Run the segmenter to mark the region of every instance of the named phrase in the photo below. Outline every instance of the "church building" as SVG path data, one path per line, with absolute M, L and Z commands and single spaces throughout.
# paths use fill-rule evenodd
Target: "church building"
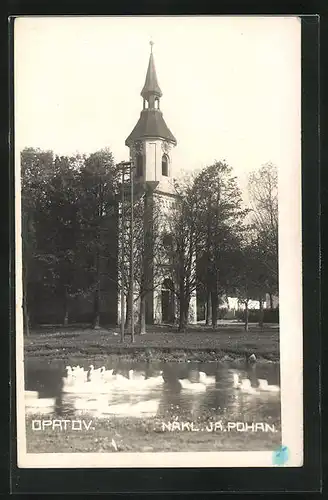
M 136 190 L 144 193 L 146 205 L 151 214 L 144 223 L 144 232 L 153 230 L 154 207 L 160 207 L 163 217 L 175 205 L 176 195 L 173 183 L 174 173 L 173 150 L 177 144 L 177 140 L 165 122 L 161 108 L 162 91 L 158 83 L 153 52 L 153 42 L 150 42 L 151 49 L 145 82 L 141 92 L 142 102 L 142 108 L 139 119 L 125 142 L 129 150 L 129 155 L 134 167 L 134 185 Z M 146 271 L 149 290 L 145 299 L 146 323 L 172 323 L 177 315 L 177 302 L 173 290 L 174 286 L 170 277 L 170 273 L 166 273 L 164 265 L 159 280 L 157 271 L 155 280 L 154 273 L 154 264 L 148 266 Z M 192 323 L 196 321 L 196 295 L 192 301 L 190 309 L 195 314 L 189 319 Z

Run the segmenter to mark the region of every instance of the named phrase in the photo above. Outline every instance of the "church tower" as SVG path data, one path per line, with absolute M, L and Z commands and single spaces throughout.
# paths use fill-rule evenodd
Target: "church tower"
M 140 300 L 140 308 L 144 307 L 146 323 L 171 323 L 177 318 L 178 306 L 174 292 L 175 286 L 171 279 L 170 264 L 168 259 L 155 269 L 154 249 L 146 243 L 147 237 L 154 229 L 154 214 L 159 212 L 164 215 L 160 232 L 164 231 L 162 245 L 171 244 L 165 238 L 171 239 L 165 228 L 165 214 L 172 210 L 177 200 L 177 196 L 173 185 L 174 171 L 172 153 L 177 141 L 164 120 L 160 103 L 162 92 L 158 82 L 155 66 L 153 51 L 153 42 L 150 42 L 151 48 L 148 67 L 145 81 L 141 94 L 143 104 L 139 119 L 137 123 L 125 142 L 130 152 L 130 158 L 134 166 L 134 184 L 137 192 L 144 194 L 145 209 L 144 226 L 144 258 L 143 273 L 146 293 L 144 301 Z M 192 296 L 189 321 L 193 323 L 196 321 L 196 296 Z M 153 239 L 148 237 L 148 241 Z
M 161 212 L 169 211 L 176 197 L 173 185 L 173 170 L 172 153 L 173 147 L 177 145 L 177 141 L 165 122 L 161 108 L 160 101 L 162 94 L 158 81 L 155 66 L 153 51 L 153 42 L 150 42 L 151 49 L 145 83 L 142 89 L 141 94 L 143 105 L 139 120 L 125 142 L 129 148 L 131 160 L 134 166 L 134 183 L 137 191 L 145 193 L 145 205 L 148 215 L 144 222 L 144 234 L 153 230 L 154 206 L 160 207 Z M 145 261 L 149 263 L 145 267 L 146 280 L 150 289 L 145 298 L 145 315 L 147 323 L 174 322 L 175 310 L 175 304 L 172 281 L 163 273 L 156 272 L 156 280 L 154 276 L 154 257 L 148 258 L 153 250 L 149 249 Z M 160 282 L 155 284 L 155 280 Z
M 145 83 L 141 93 L 143 100 L 143 107 L 138 122 L 124 143 L 130 148 L 130 157 L 134 163 L 135 167 L 135 182 L 144 184 L 150 182 L 154 182 L 158 183 L 156 190 L 164 194 L 173 194 L 172 183 L 173 172 L 171 155 L 172 147 L 177 145 L 177 141 L 168 127 L 164 120 L 160 105 L 160 100 L 163 95 L 158 83 L 153 53 L 153 42 L 150 42 L 151 50 Z

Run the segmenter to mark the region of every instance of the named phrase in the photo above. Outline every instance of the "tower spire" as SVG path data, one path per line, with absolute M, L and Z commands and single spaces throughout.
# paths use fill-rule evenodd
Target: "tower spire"
M 144 86 L 141 92 L 141 96 L 143 97 L 143 108 L 140 114 L 140 117 L 136 125 L 126 140 L 125 144 L 129 147 L 136 141 L 139 141 L 149 139 L 158 139 L 176 145 L 177 141 L 165 123 L 159 103 L 162 92 L 159 86 L 156 73 L 153 52 L 154 41 L 150 40 L 150 51 L 149 62 Z
M 153 47 L 154 43 L 151 39 L 150 44 L 151 50 L 149 60 L 145 83 L 143 88 L 141 92 L 142 97 L 148 101 L 151 96 L 158 97 L 162 97 L 162 92 L 159 86 L 157 78 L 153 53 Z

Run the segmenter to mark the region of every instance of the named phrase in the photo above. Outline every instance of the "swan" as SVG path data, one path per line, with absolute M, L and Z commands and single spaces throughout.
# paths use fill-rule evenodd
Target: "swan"
M 126 391 L 134 391 L 132 392 L 145 390 L 147 388 L 147 384 L 146 384 L 144 379 L 140 380 L 131 379 L 124 376 L 120 374 L 116 374 L 113 379 L 111 383 L 111 387 L 115 390 Z
M 196 392 L 205 392 L 206 390 L 206 385 L 202 383 L 192 382 L 188 379 L 180 379 L 179 382 L 181 386 L 182 389 L 191 391 Z
M 96 371 L 96 375 L 95 377 L 92 369 L 93 365 L 92 364 L 88 372 L 83 371 L 84 376 L 80 376 L 71 378 L 63 378 L 63 393 L 82 394 L 91 394 L 96 393 L 105 394 L 110 392 L 110 384 L 106 380 L 102 380 L 101 375 L 101 371 Z
M 216 379 L 215 376 L 207 376 L 205 372 L 199 372 L 199 382 L 206 385 L 211 385 L 216 383 Z
M 269 385 L 267 380 L 263 379 L 258 379 L 259 384 L 258 388 L 262 391 L 273 392 L 278 392 L 280 391 L 280 387 L 276 385 Z
M 241 384 L 240 385 L 239 375 L 236 373 L 234 373 L 233 376 L 233 387 L 237 389 L 238 388 L 239 388 Z
M 38 398 L 39 396 L 39 395 L 38 391 L 31 391 L 25 390 L 25 398 L 30 398 L 30 397 L 34 398 Z
M 144 382 L 147 387 L 155 387 L 164 384 L 164 381 L 162 373 L 163 373 L 161 370 L 160 375 L 152 377 L 147 378 Z
M 100 367 L 102 368 L 95 369 L 93 364 L 91 364 L 87 372 L 87 381 L 91 381 L 93 379 L 97 379 L 99 380 L 103 376 L 105 369 L 105 367 Z
M 136 372 L 132 369 L 130 369 L 128 373 L 128 376 L 129 380 L 142 381 L 144 381 L 146 379 L 145 375 Z
M 31 408 L 47 408 L 54 407 L 56 399 L 54 398 L 38 398 L 36 399 L 32 398 L 34 399 L 27 399 L 25 402 L 25 406 Z
M 251 386 L 251 381 L 248 379 L 243 379 L 239 388 L 242 392 L 249 394 L 254 394 L 258 393 L 258 392 L 255 388 Z
M 79 366 L 79 365 L 72 367 L 72 371 L 73 375 L 77 376 L 82 375 L 86 374 L 85 373 L 85 372 L 84 368 Z
M 74 381 L 78 379 L 85 379 L 86 377 L 87 372 L 82 368 L 78 366 L 74 367 L 68 366 L 66 366 L 65 370 L 66 368 L 67 376 L 64 378 L 68 381 Z
M 259 392 L 255 389 L 255 388 L 251 386 L 251 381 L 248 379 L 242 379 L 240 382 L 239 375 L 235 373 L 233 375 L 233 388 L 238 389 L 243 392 L 249 394 L 254 394 Z
M 106 380 L 107 381 L 114 380 L 115 378 L 114 374 L 113 376 L 114 369 L 108 370 L 103 366 L 101 368 L 101 375 L 102 379 Z

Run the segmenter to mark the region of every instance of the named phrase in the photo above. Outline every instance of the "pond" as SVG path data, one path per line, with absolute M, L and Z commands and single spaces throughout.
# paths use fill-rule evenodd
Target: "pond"
M 30 359 L 25 362 L 25 398 L 27 425 L 27 443 L 30 450 L 41 452 L 44 445 L 39 444 L 40 433 L 31 432 L 31 419 L 38 415 L 37 425 L 41 426 L 41 418 L 48 418 L 55 422 L 69 421 L 86 416 L 105 422 L 101 426 L 104 440 L 109 427 L 121 436 L 128 431 L 130 443 L 137 437 L 141 440 L 141 427 L 147 435 L 148 448 L 154 449 L 154 436 L 159 447 L 158 432 L 171 433 L 171 445 L 162 443 L 162 448 L 179 451 L 181 446 L 204 450 L 205 441 L 211 446 L 209 439 L 179 437 L 176 432 L 173 440 L 171 431 L 229 431 L 232 444 L 234 432 L 238 434 L 238 444 L 224 445 L 227 450 L 245 446 L 249 449 L 271 449 L 274 443 L 280 443 L 280 390 L 279 363 L 240 364 L 212 362 L 203 363 L 185 362 L 137 362 L 117 360 L 104 363 L 106 382 L 104 382 L 98 366 L 87 376 L 91 361 L 74 360 L 74 365 L 80 365 L 84 379 L 69 381 L 66 368 L 67 363 L 63 361 L 49 362 Z M 97 451 L 94 442 L 99 442 L 94 436 L 89 438 L 93 443 L 89 451 Z M 140 426 L 140 422 L 151 422 L 151 431 Z M 35 426 L 34 430 L 50 431 L 60 433 L 63 429 L 42 429 Z M 75 437 L 74 444 L 68 451 L 77 451 L 78 446 Z M 99 451 L 106 451 L 106 446 L 102 445 Z M 241 439 L 241 431 L 248 436 Z M 151 438 L 152 431 L 158 433 Z M 136 449 L 142 451 L 139 443 Z M 235 387 L 237 378 L 239 387 Z

